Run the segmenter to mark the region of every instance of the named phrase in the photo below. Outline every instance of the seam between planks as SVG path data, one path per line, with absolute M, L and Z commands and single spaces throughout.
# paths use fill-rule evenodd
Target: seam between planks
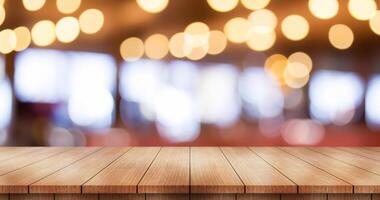
M 244 194 L 246 194 L 246 186 L 241 177 L 237 172 L 235 168 L 233 166 L 229 160 L 226 156 L 224 152 L 221 148 L 222 147 L 218 147 L 220 152 L 222 153 L 224 157 L 227 161 L 238 177 L 241 182 L 244 186 Z
M 152 160 L 148 167 L 141 177 L 137 184 L 136 185 L 136 194 L 137 194 L 139 193 L 138 188 L 140 187 L 138 187 L 140 183 L 146 174 L 148 170 L 149 170 L 151 166 L 158 156 L 162 149 L 162 147 L 160 147 L 160 148 L 153 159 Z
M 380 160 L 371 158 L 360 154 L 348 151 L 344 149 L 342 149 L 339 147 L 337 148 L 333 148 L 340 151 L 343 151 L 347 153 L 362 157 L 368 159 L 378 162 L 380 162 Z M 366 149 L 373 152 L 373 153 L 377 152 L 375 153 L 380 153 L 377 151 L 373 151 L 369 149 Z
M 9 160 L 19 156 L 23 156 L 25 154 L 32 153 L 43 149 L 40 147 L 34 147 L 37 148 L 33 150 L 28 152 L 24 152 L 22 153 L 16 154 L 10 157 L 3 160 L 0 160 L 1 162 Z
M 297 189 L 297 193 L 294 194 L 299 194 L 299 185 L 295 182 L 289 177 L 280 170 L 270 163 L 263 158 L 253 150 L 251 148 L 247 147 L 250 151 L 261 159 L 274 169 L 284 176 L 285 177 L 290 181 L 295 184 Z
M 84 185 L 97 175 L 102 172 L 102 171 L 108 167 L 116 161 L 121 157 L 123 156 L 132 149 L 136 147 L 132 147 L 128 149 L 126 150 L 128 151 L 126 151 L 112 161 L 103 168 L 96 173 L 92 176 L 86 181 L 82 183 L 80 189 L 81 189 L 81 193 L 79 194 L 83 194 L 83 185 Z
M 352 164 L 347 162 L 340 159 L 334 158 L 334 157 L 324 153 L 316 151 L 312 149 L 306 148 L 314 152 L 324 155 L 337 160 L 346 164 L 350 165 L 354 167 L 359 168 L 366 171 L 376 175 L 379 176 L 380 176 L 380 172 L 379 174 L 368 170 L 368 169 L 363 168 Z M 378 162 L 380 163 L 379 161 L 375 161 Z
M 49 156 L 45 158 L 35 161 L 24 166 L 13 170 L 6 173 L 0 175 L 1 176 L 3 176 L 13 172 L 24 168 L 31 165 L 35 164 L 44 160 L 60 154 L 63 153 L 64 153 L 72 149 L 74 149 L 70 147 L 70 148 L 67 149 L 67 150 L 60 152 L 57 153 Z M 48 146 L 47 148 L 49 148 Z
M 30 193 L 30 186 L 47 177 L 54 174 L 55 173 L 60 171 L 68 167 L 69 167 L 75 163 L 85 158 L 94 154 L 103 149 L 105 148 L 103 147 L 101 148 L 100 148 L 97 150 L 81 158 L 70 163 L 66 166 L 64 166 L 64 167 L 57 170 L 48 175 L 45 176 L 32 183 L 28 185 L 28 193 Z
M 326 173 L 331 175 L 336 178 L 352 186 L 352 191 L 353 191 L 352 195 L 354 192 L 354 185 L 331 173 L 317 166 L 316 166 L 309 162 L 305 160 L 286 151 L 281 149 L 282 148 L 274 147 L 294 157 L 298 159 L 315 167 L 321 170 L 322 171 L 326 172 Z M 341 162 L 340 160 L 334 159 L 336 160 Z M 346 194 L 350 194 L 352 193 L 348 193 Z M 324 155 L 323 153 L 322 155 Z

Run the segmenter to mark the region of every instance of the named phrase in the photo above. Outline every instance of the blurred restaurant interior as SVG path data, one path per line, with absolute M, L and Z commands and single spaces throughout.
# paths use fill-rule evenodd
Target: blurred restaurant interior
M 380 2 L 373 0 L 303 0 L 291 1 L 269 0 L 101 0 L 0 0 L 0 145 L 29 146 L 92 146 L 99 145 L 110 146 L 133 145 L 140 146 L 163 145 L 192 145 L 196 146 L 227 145 L 231 146 L 248 145 L 348 145 L 380 145 Z

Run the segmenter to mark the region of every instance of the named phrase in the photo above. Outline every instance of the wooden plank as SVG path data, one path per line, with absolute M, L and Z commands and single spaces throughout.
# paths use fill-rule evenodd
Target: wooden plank
M 224 156 L 220 149 L 216 147 L 191 147 L 191 193 L 244 193 L 244 186 L 240 179 L 231 166 L 228 161 Z
M 237 200 L 280 200 L 281 198 L 280 194 L 238 194 L 237 196 Z
M 328 196 L 328 200 L 371 200 L 371 195 L 369 194 L 329 194 Z
M 11 194 L 10 196 L 10 200 L 54 200 L 54 195 L 52 194 Z
M 235 200 L 236 198 L 236 194 L 191 194 L 191 200 Z
M 362 169 L 335 159 L 314 151 L 312 151 L 306 148 L 302 148 L 282 147 L 281 149 L 321 169 L 349 183 L 354 185 L 354 193 L 380 193 L 380 176 Z
M 99 200 L 145 200 L 145 195 L 143 194 L 101 194 L 100 193 Z
M 282 194 L 281 196 L 281 200 L 326 200 L 328 199 L 326 194 Z
M 336 149 L 338 149 L 346 151 L 351 153 L 354 154 L 365 157 L 371 159 L 380 161 L 380 152 L 371 150 L 369 149 L 358 147 L 353 148 L 351 147 L 340 147 Z
M 0 193 L 28 193 L 28 186 L 33 183 L 55 172 L 92 153 L 100 148 L 85 148 L 73 148 L 68 151 L 64 152 L 52 157 L 47 158 L 43 160 L 14 171 L 0 177 Z
M 166 147 L 161 149 L 161 150 L 141 181 L 138 186 L 138 193 L 189 193 L 190 181 L 190 151 L 189 147 Z
M 146 200 L 188 200 L 190 199 L 190 195 L 188 194 L 146 194 Z
M 135 147 L 129 151 L 105 169 L 82 186 L 83 193 L 137 193 L 137 186 L 140 181 L 161 148 L 157 147 Z
M 353 186 L 331 175 L 326 172 L 319 169 L 314 166 L 299 159 L 279 149 L 267 147 L 254 147 L 250 149 L 252 150 L 274 167 L 280 171 L 298 185 L 298 189 L 299 193 L 353 193 Z
M 344 151 L 335 148 L 327 147 L 314 147 L 309 149 L 326 155 L 336 159 L 347 163 L 352 165 L 369 171 L 377 174 L 380 175 L 380 161 L 376 161 L 362 156 L 357 155 Z
M 0 194 L 0 200 L 9 200 L 9 194 Z
M 54 200 L 98 200 L 98 194 L 57 194 L 54 196 Z
M 117 147 L 111 147 L 107 148 L 104 148 L 89 156 L 75 163 L 69 167 L 61 170 L 35 183 L 30 186 L 30 193 L 81 193 L 81 186 L 87 181 L 119 157 L 129 150 L 129 148 Z
M 372 194 L 372 200 L 380 200 L 380 194 Z
M 28 153 L 39 150 L 42 148 L 40 147 L 1 147 L 0 150 L 0 161 L 4 161 L 12 158 L 15 157 L 22 155 L 26 153 Z
M 45 159 L 47 158 L 64 152 L 70 150 L 70 148 L 64 147 L 49 147 L 47 148 L 42 148 L 36 151 L 33 151 L 29 153 L 24 154 L 20 156 L 15 157 L 11 159 L 9 159 L 5 162 L 0 162 L 0 175 L 3 175 L 16 170 Z
M 221 149 L 243 182 L 245 186 L 245 192 L 248 193 L 297 193 L 297 186 L 291 181 L 277 170 L 247 148 L 245 147 L 237 148 L 239 147 L 223 147 Z

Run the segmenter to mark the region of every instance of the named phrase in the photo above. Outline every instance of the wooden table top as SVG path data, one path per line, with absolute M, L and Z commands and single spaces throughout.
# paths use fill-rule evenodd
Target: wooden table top
M 66 147 L 0 147 L 0 193 L 49 193 L 53 194 L 68 193 L 73 194 L 78 193 L 182 193 L 235 193 L 327 193 L 380 193 L 380 147 L 358 147 L 354 148 L 338 147 L 315 147 L 311 148 L 293 147 L 78 147 L 74 148 Z

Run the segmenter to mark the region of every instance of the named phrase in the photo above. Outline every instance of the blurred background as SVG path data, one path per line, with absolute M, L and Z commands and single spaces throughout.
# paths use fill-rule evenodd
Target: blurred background
M 0 145 L 90 146 L 95 145 L 115 146 L 122 145 L 301 145 L 380 145 L 380 9 L 380 4 L 374 0 L 303 0 L 291 1 L 269 0 L 111 0 L 0 0 Z

